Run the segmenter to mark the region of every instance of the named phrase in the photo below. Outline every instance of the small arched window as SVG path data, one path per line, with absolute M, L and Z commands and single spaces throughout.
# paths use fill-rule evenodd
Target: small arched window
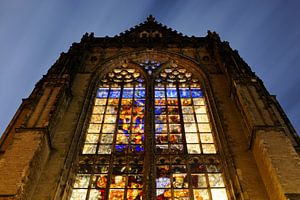
M 114 68 L 100 81 L 91 114 L 77 169 L 77 174 L 74 180 L 71 197 L 72 200 L 103 199 L 107 200 L 128 199 L 132 200 L 147 199 L 191 199 L 224 200 L 228 199 L 215 140 L 205 97 L 204 92 L 198 79 L 184 67 L 180 67 L 173 63 L 166 63 L 161 66 L 158 62 L 148 61 L 140 64 L 140 69 L 130 64 Z
M 149 37 L 149 33 L 146 31 L 144 31 L 140 33 L 140 38 L 148 38 Z
M 162 36 L 162 34 L 158 31 L 156 31 L 152 33 L 152 37 L 157 38 L 161 38 Z

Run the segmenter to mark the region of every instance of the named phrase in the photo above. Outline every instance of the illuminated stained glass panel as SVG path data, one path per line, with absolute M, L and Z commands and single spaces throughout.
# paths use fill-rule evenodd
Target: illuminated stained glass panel
M 156 153 L 161 154 L 173 154 L 186 152 L 189 154 L 215 154 L 217 153 L 214 141 L 211 127 L 204 98 L 199 84 L 193 84 L 193 87 L 186 84 L 167 84 L 159 83 L 155 88 L 155 112 L 154 110 L 155 118 L 155 135 Z
M 156 187 L 156 199 L 171 199 L 175 197 L 181 199 L 189 199 L 189 185 L 187 173 L 187 166 L 183 159 L 184 158 L 174 156 L 174 157 L 165 156 L 157 157 L 156 164 L 156 181 L 155 179 Z
M 158 154 L 163 153 L 163 154 L 172 152 L 177 153 L 183 152 L 183 146 L 182 144 L 183 140 L 182 133 L 180 123 L 180 119 L 178 107 L 178 100 L 174 97 L 176 97 L 176 88 L 172 88 L 169 90 L 165 90 L 165 88 L 160 88 L 155 91 L 155 105 L 156 103 L 155 112 L 155 131 L 156 151 Z M 161 102 L 165 106 L 160 105 Z
M 174 65 L 160 70 L 157 61 L 152 69 L 151 62 L 144 66 L 151 80 L 155 81 L 155 86 L 149 88 L 151 96 L 147 96 L 144 81 L 139 70 L 125 66 L 113 69 L 101 82 L 97 91 L 89 123 L 87 127 L 79 163 L 79 168 L 75 178 L 71 195 L 71 200 L 85 200 L 94 199 L 117 200 L 122 199 L 137 200 L 146 199 L 150 196 L 158 200 L 175 200 L 179 199 L 186 200 L 190 199 L 199 200 L 224 200 L 228 199 L 219 157 L 215 142 L 212 124 L 211 124 L 207 105 L 200 82 L 187 69 Z M 145 140 L 151 150 L 148 155 L 154 160 L 145 161 Z M 145 124 L 145 108 L 149 106 L 152 113 L 147 113 L 149 121 Z M 146 105 L 147 97 L 154 100 L 154 108 L 150 99 L 150 105 Z M 152 183 L 156 186 L 152 189 L 146 185 Z M 155 175 L 146 180 L 150 173 Z M 154 73 L 158 69 L 161 73 Z M 159 74 L 155 78 L 152 74 Z
M 192 74 L 185 69 L 174 66 L 162 70 L 156 80 L 154 95 L 155 99 L 154 117 L 155 127 L 155 146 L 156 160 L 155 171 L 156 177 L 155 181 L 156 189 L 156 200 L 171 199 L 192 199 L 201 200 L 228 199 L 218 157 L 211 125 L 208 114 L 206 101 L 202 90 L 198 80 L 193 78 Z
M 146 97 L 145 86 L 138 70 L 134 69 L 121 67 L 115 69 L 107 75 L 106 79 L 102 80 L 97 91 L 85 139 L 79 164 L 79 169 L 75 179 L 71 196 L 73 200 L 107 199 L 111 200 L 120 199 L 142 199 L 143 194 L 144 160 L 144 147 L 145 99 Z
M 90 155 L 82 157 L 79 162 L 79 167 L 78 174 L 76 175 L 72 193 L 71 198 L 73 200 L 84 199 L 82 200 L 91 199 L 123 199 L 126 197 L 128 197 L 124 199 L 142 199 L 143 192 L 143 183 L 144 163 L 143 156 L 139 155 L 117 156 L 112 159 L 108 157 L 100 159 L 90 159 Z
M 190 199 L 193 195 L 193 199 L 202 200 L 202 199 L 213 200 L 220 200 L 218 199 L 228 200 L 226 191 L 219 161 L 213 157 L 196 156 L 186 157 L 179 156 L 173 155 L 156 156 L 156 177 L 155 181 L 156 189 L 156 200 L 169 199 Z

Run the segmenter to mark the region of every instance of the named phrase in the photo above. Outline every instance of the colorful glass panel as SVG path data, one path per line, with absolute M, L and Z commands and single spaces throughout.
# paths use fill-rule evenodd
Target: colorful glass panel
M 176 66 L 172 66 L 161 71 L 155 87 L 154 96 L 155 100 L 154 115 L 155 129 L 156 177 L 155 181 L 156 189 L 156 200 L 171 199 L 191 199 L 200 200 L 227 199 L 227 196 L 224 182 L 222 172 L 220 171 L 217 150 L 214 142 L 212 130 L 202 89 L 197 79 L 194 79 L 191 73 L 184 69 Z
M 75 200 L 81 199 L 85 200 L 90 199 L 142 199 L 142 195 L 144 171 L 144 131 L 145 99 L 146 95 L 145 86 L 138 70 L 134 69 L 121 67 L 113 70 L 102 82 L 97 90 L 93 108 L 82 151 L 81 162 L 73 187 L 71 198 Z
M 211 123 L 205 97 L 199 81 L 187 70 L 172 63 L 166 68 L 161 70 L 158 67 L 159 63 L 149 61 L 145 64 L 141 64 L 148 73 L 151 79 L 156 79 L 154 90 L 150 87 L 150 92 L 154 97 L 154 113 L 148 113 L 149 127 L 154 127 L 154 137 L 150 137 L 150 128 L 145 131 L 145 109 L 147 105 L 152 108 L 152 104 L 146 105 L 146 98 L 153 98 L 147 96 L 144 81 L 140 71 L 126 65 L 113 69 L 101 82 L 97 90 L 90 120 L 88 124 L 80 158 L 78 172 L 75 178 L 71 196 L 72 200 L 79 200 L 98 199 L 113 200 L 120 199 L 139 200 L 147 198 L 150 194 L 145 194 L 145 184 L 154 181 L 155 189 L 154 195 L 157 200 L 193 199 L 198 200 L 224 200 L 228 199 L 218 154 L 214 139 L 213 127 Z M 155 164 L 154 168 L 144 166 L 145 152 L 145 137 L 147 137 L 148 145 L 154 144 L 154 148 L 150 146 L 154 153 L 153 157 Z M 153 180 L 147 180 L 143 177 L 148 177 L 153 169 Z M 151 76 L 155 70 L 160 70 L 157 77 Z

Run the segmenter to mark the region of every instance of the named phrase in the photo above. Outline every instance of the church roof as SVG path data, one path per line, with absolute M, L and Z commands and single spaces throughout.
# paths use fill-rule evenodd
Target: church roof
M 103 47 L 109 46 L 111 47 L 115 46 L 119 47 L 123 46 L 142 47 L 150 47 L 154 46 L 158 47 L 161 46 L 166 47 L 171 46 L 175 46 L 179 47 L 184 46 L 191 46 L 193 47 L 198 46 L 202 46 L 204 41 L 205 37 L 185 36 L 181 33 L 166 26 L 156 21 L 152 15 L 149 15 L 146 21 L 119 34 L 113 37 L 94 37 L 93 33 L 87 33 L 82 37 L 81 42 L 89 43 L 90 45 L 95 46 L 95 45 Z
M 119 37 L 120 36 L 141 36 L 138 34 L 145 32 L 146 34 L 146 32 L 150 34 L 161 33 L 161 37 L 183 37 L 183 34 L 176 31 L 156 21 L 155 17 L 154 17 L 151 15 L 150 14 L 147 18 L 147 20 L 134 27 L 129 29 L 124 32 L 120 33 Z M 152 36 L 155 37 L 155 35 Z

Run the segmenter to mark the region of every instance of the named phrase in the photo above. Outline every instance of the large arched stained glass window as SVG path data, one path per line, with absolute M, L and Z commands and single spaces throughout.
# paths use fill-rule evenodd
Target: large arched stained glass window
M 185 69 L 174 64 L 161 70 L 156 79 L 155 90 L 155 150 L 156 200 L 175 199 L 180 199 L 185 200 L 189 199 L 202 200 L 228 200 L 227 195 L 215 144 L 211 126 L 207 112 L 207 107 L 200 84 L 198 79 L 195 79 L 193 75 Z
M 71 197 L 72 200 L 139 200 L 143 199 L 170 200 L 227 200 L 228 198 L 223 177 L 221 161 L 219 157 L 212 126 L 204 93 L 200 81 L 190 72 L 185 68 L 172 63 L 161 64 L 153 61 L 149 61 L 140 64 L 141 68 L 133 67 L 129 64 L 115 68 L 102 79 L 99 85 L 85 136 L 85 139 L 79 159 L 77 174 L 74 181 Z M 147 81 L 147 95 L 146 92 L 146 79 Z
M 115 68 L 105 79 L 101 80 L 95 100 L 92 113 L 79 163 L 79 169 L 73 187 L 71 198 L 73 200 L 100 199 L 108 199 L 112 200 L 119 199 L 142 199 L 143 183 L 143 174 L 144 137 L 145 87 L 143 79 L 140 72 L 137 69 L 126 67 Z

